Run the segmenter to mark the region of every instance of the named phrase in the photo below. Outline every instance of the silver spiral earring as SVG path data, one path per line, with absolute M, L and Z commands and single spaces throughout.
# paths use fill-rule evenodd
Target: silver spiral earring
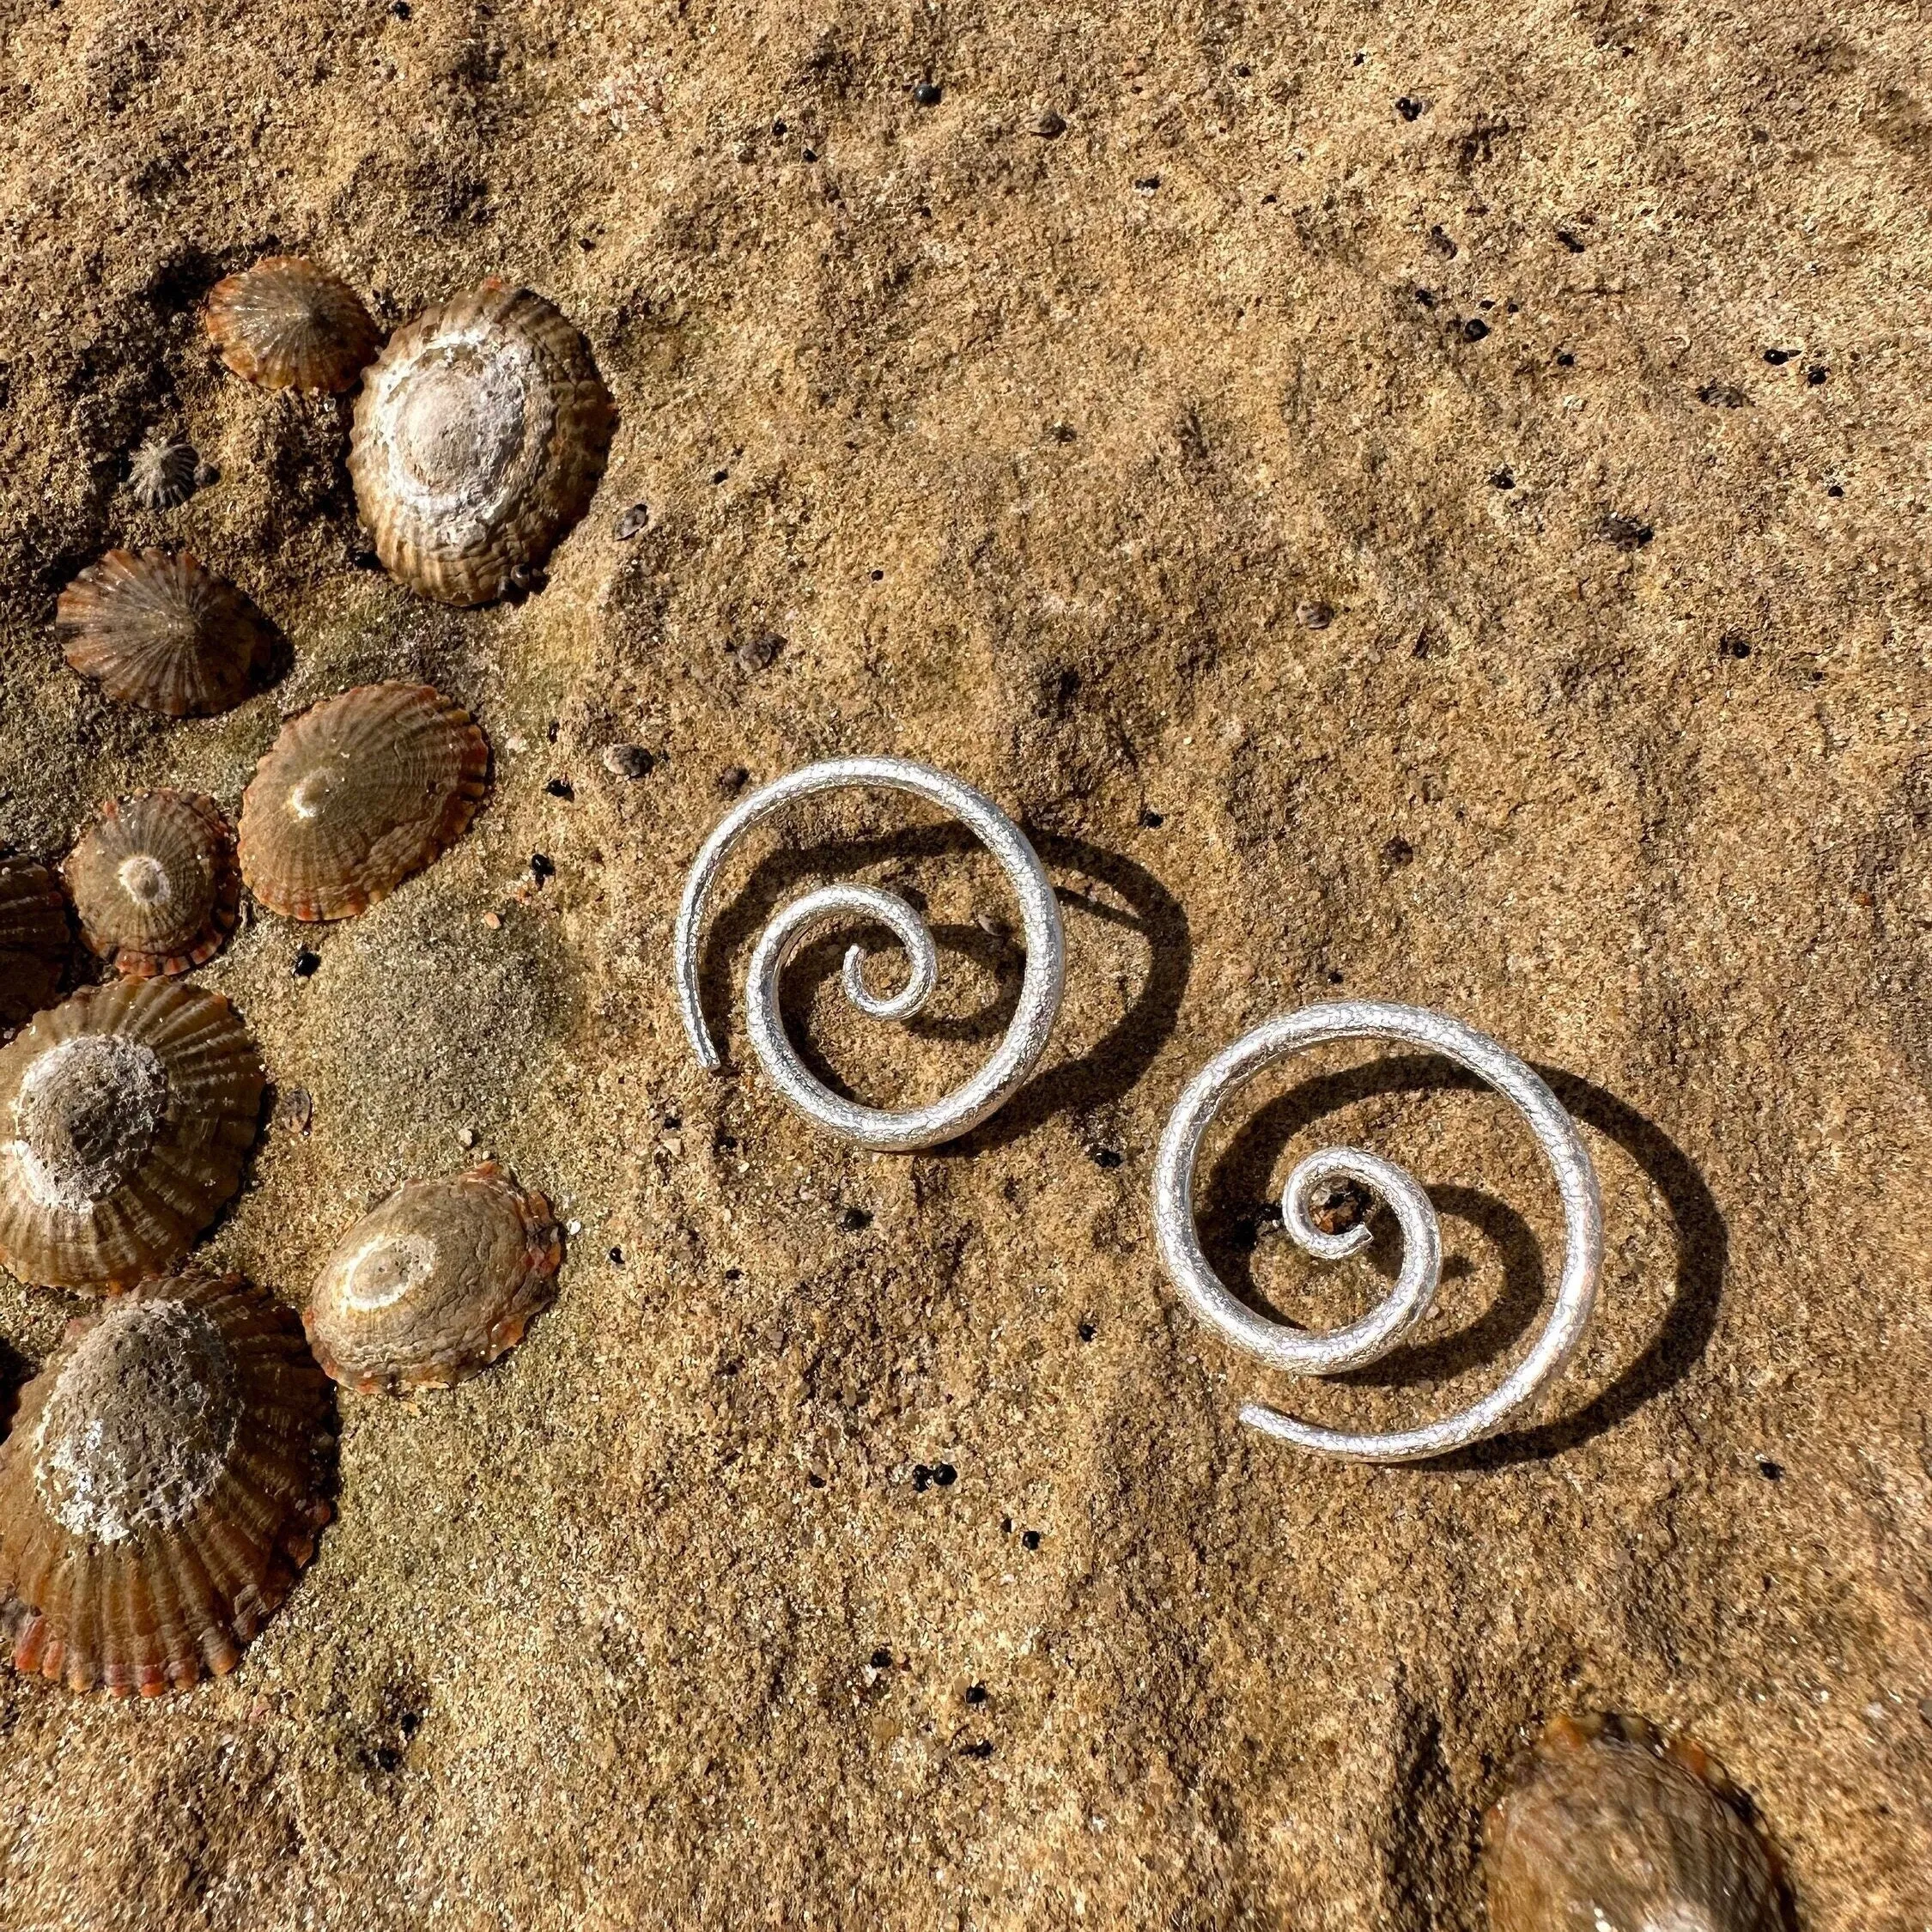
M 997 1111 L 1029 1079 L 1047 1045 L 1060 1005 L 1064 981 L 1064 939 L 1054 890 L 1034 849 L 1019 829 L 980 792 L 958 780 L 907 759 L 861 756 L 814 763 L 764 787 L 738 804 L 708 836 L 688 874 L 674 933 L 675 973 L 686 1031 L 701 1063 L 715 1073 L 723 1064 L 701 1010 L 699 960 L 708 896 L 731 848 L 748 828 L 800 798 L 839 788 L 878 787 L 911 793 L 942 807 L 966 825 L 999 862 L 1020 903 L 1027 959 L 1016 1011 L 999 1048 L 978 1073 L 956 1091 L 926 1106 L 896 1111 L 860 1105 L 834 1093 L 807 1068 L 786 1033 L 780 1009 L 780 983 L 786 968 L 810 933 L 834 919 L 856 914 L 885 927 L 902 947 L 908 965 L 905 984 L 893 994 L 874 995 L 864 982 L 864 947 L 854 944 L 845 956 L 842 982 L 848 1000 L 871 1018 L 903 1021 L 920 1011 L 938 982 L 937 951 L 927 923 L 905 899 L 883 890 L 862 885 L 832 885 L 806 893 L 781 908 L 760 935 L 747 975 L 748 1030 L 755 1053 L 772 1084 L 799 1111 L 831 1133 L 879 1151 L 910 1151 L 955 1139 Z
M 1370 1188 L 1394 1213 L 1404 1245 L 1399 1279 L 1386 1299 L 1366 1316 L 1340 1330 L 1310 1333 L 1268 1321 L 1238 1301 L 1211 1268 L 1200 1242 L 1194 1218 L 1194 1179 L 1204 1137 L 1228 1097 L 1264 1068 L 1307 1048 L 1347 1039 L 1388 1039 L 1426 1048 L 1469 1069 L 1510 1102 L 1523 1117 L 1554 1173 L 1564 1218 L 1564 1257 L 1553 1310 L 1528 1355 L 1492 1393 L 1449 1418 L 1399 1432 L 1358 1435 L 1306 1424 L 1258 1404 L 1242 1408 L 1242 1421 L 1301 1448 L 1365 1461 L 1400 1462 L 1435 1456 L 1488 1437 L 1558 1376 L 1580 1340 L 1593 1310 L 1602 1254 L 1601 1202 L 1594 1169 L 1573 1122 L 1545 1083 L 1524 1063 L 1487 1036 L 1449 1017 L 1425 1008 L 1375 1001 L 1337 1001 L 1314 1005 L 1263 1024 L 1221 1053 L 1193 1080 L 1171 1115 L 1162 1140 L 1154 1181 L 1154 1220 L 1163 1262 L 1194 1313 L 1228 1340 L 1291 1375 L 1327 1375 L 1361 1366 L 1383 1357 L 1431 1308 L 1442 1276 L 1441 1235 L 1434 1207 L 1408 1172 L 1375 1154 L 1345 1147 L 1322 1149 L 1300 1162 L 1288 1178 L 1282 1200 L 1284 1224 L 1298 1246 L 1320 1260 L 1341 1260 L 1371 1240 L 1365 1224 L 1331 1236 L 1310 1221 L 1308 1196 L 1319 1183 L 1347 1178 Z

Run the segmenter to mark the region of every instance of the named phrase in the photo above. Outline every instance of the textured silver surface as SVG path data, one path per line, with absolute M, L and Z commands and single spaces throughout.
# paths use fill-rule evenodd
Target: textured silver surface
M 1553 1170 L 1564 1211 L 1565 1249 L 1554 1308 L 1528 1355 L 1492 1394 L 1449 1418 L 1395 1433 L 1357 1434 L 1304 1424 L 1259 1404 L 1243 1406 L 1241 1419 L 1269 1434 L 1313 1450 L 1370 1461 L 1413 1461 L 1453 1450 L 1491 1435 L 1559 1375 L 1581 1338 L 1593 1309 L 1602 1251 L 1601 1206 L 1593 1165 L 1570 1117 L 1536 1073 L 1498 1043 L 1455 1018 L 1427 1009 L 1383 1002 L 1352 1000 L 1319 1004 L 1263 1024 L 1224 1051 L 1195 1078 L 1174 1110 L 1163 1135 L 1154 1177 L 1154 1218 L 1163 1262 L 1196 1315 L 1230 1341 L 1291 1375 L 1331 1375 L 1382 1357 L 1431 1305 L 1441 1279 L 1441 1242 L 1435 1212 L 1419 1186 L 1400 1167 L 1357 1149 L 1326 1148 L 1301 1161 L 1290 1177 L 1282 1201 L 1285 1225 L 1299 1245 L 1319 1259 L 1340 1260 L 1370 1241 L 1364 1224 L 1337 1236 L 1323 1236 L 1308 1219 L 1307 1198 L 1316 1183 L 1349 1177 L 1371 1188 L 1394 1212 L 1403 1238 L 1403 1261 L 1396 1286 L 1371 1314 L 1340 1330 L 1312 1334 L 1269 1321 L 1238 1301 L 1212 1270 L 1200 1245 L 1194 1220 L 1194 1178 L 1204 1137 L 1229 1097 L 1265 1067 L 1303 1049 L 1332 1042 L 1369 1037 L 1398 1042 L 1439 1053 L 1477 1074 L 1519 1109 Z
M 1020 903 L 1027 962 L 1016 1012 L 995 1054 L 974 1078 L 936 1103 L 898 1111 L 862 1106 L 832 1092 L 808 1070 L 785 1033 L 778 999 L 782 971 L 811 933 L 835 918 L 857 914 L 887 927 L 905 951 L 909 970 L 902 989 L 883 998 L 867 992 L 862 978 L 864 948 L 854 945 L 846 954 L 842 985 L 855 1005 L 876 1019 L 908 1019 L 923 1005 L 937 981 L 937 956 L 929 930 L 918 912 L 897 896 L 869 886 L 833 885 L 809 893 L 783 908 L 761 935 L 747 976 L 748 1027 L 754 1050 L 770 1080 L 799 1111 L 835 1133 L 878 1150 L 908 1151 L 956 1139 L 998 1110 L 1030 1078 L 1050 1036 L 1063 992 L 1065 940 L 1051 884 L 1025 835 L 984 795 L 962 781 L 907 759 L 863 756 L 816 763 L 766 786 L 741 801 L 708 837 L 687 878 L 674 934 L 675 975 L 687 1033 L 702 1065 L 717 1072 L 722 1061 L 702 1013 L 698 968 L 708 899 L 719 871 L 740 835 L 756 823 L 805 795 L 848 787 L 878 787 L 910 793 L 939 805 L 968 826 L 1000 863 Z

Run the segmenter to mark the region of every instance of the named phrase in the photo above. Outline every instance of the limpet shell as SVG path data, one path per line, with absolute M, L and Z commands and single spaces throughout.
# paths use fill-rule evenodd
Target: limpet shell
M 1522 1762 L 1487 1821 L 1487 1874 L 1492 1932 L 1779 1932 L 1778 1863 L 1704 1751 L 1686 1741 L 1666 1742 L 1638 1720 L 1593 1716 L 1556 1720 Z
M 287 1592 L 331 1512 L 322 1494 L 328 1449 L 329 1386 L 309 1357 L 292 1315 L 241 1278 L 193 1271 L 142 1285 L 70 1324 L 58 1352 L 22 1392 L 13 1428 L 0 1452 L 0 1628 L 15 1669 L 118 1696 L 191 1687 L 204 1672 L 226 1674 Z
M 166 788 L 104 805 L 98 821 L 82 835 L 63 867 L 88 945 L 124 974 L 141 977 L 183 972 L 214 956 L 235 924 L 240 887 L 231 831 L 212 798 Z
M 147 435 L 130 460 L 129 488 L 143 507 L 155 509 L 176 507 L 192 495 L 197 486 L 199 467 L 197 453 L 191 446 L 158 429 Z
M 55 874 L 39 861 L 22 855 L 0 856 L 0 1035 L 16 1028 L 53 999 L 70 954 L 71 937 L 65 901 Z
M 226 366 L 239 375 L 270 388 L 331 392 L 347 389 L 375 353 L 380 332 L 361 299 L 343 279 L 307 258 L 275 255 L 216 283 L 207 297 L 204 316 L 208 333 Z
M 222 996 L 176 981 L 127 979 L 82 990 L 38 1018 L 0 1052 L 0 1262 L 30 1284 L 96 1290 L 123 1288 L 176 1261 L 235 1191 L 258 1124 L 264 1072 L 239 1016 Z
M 464 831 L 483 793 L 489 761 L 489 742 L 465 710 L 428 686 L 389 683 L 357 687 L 315 706 L 290 721 L 260 762 L 242 799 L 238 846 L 243 875 L 254 895 L 273 910 L 307 921 L 331 920 L 362 912 L 432 860 Z
M 202 566 L 191 552 L 112 550 L 85 570 L 60 594 L 55 630 L 64 641 L 66 660 L 76 671 L 99 680 L 106 696 L 175 717 L 211 714 L 230 708 L 247 695 L 255 671 L 269 661 L 274 647 L 273 626 L 241 592 Z
M 411 321 L 392 337 L 367 377 L 356 405 L 349 462 L 360 512 L 384 566 L 409 586 L 446 603 L 466 606 L 495 599 L 513 586 L 529 586 L 558 538 L 585 513 L 605 465 L 616 411 L 580 332 L 544 298 L 493 279 Z
M 554 1298 L 562 1241 L 547 1201 L 490 1162 L 457 1176 L 406 1182 L 348 1232 L 325 1262 L 303 1318 L 311 1346 L 324 1370 L 337 1381 L 361 1392 L 447 1386 L 482 1370 L 519 1340 L 532 1317 Z

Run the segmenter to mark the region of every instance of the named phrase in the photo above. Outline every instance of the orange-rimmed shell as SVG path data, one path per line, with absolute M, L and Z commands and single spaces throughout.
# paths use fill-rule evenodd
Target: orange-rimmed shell
M 239 824 L 239 851 L 243 876 L 258 899 L 275 911 L 304 920 L 327 920 L 361 913 L 432 860 L 465 829 L 483 793 L 490 759 L 488 741 L 467 713 L 428 686 L 389 683 L 354 688 L 303 713 L 285 726 L 244 793 Z
M 615 422 L 615 409 L 580 332 L 544 298 L 493 279 L 398 330 L 366 378 L 356 407 L 349 462 L 360 512 L 384 566 L 410 586 L 453 605 L 483 604 L 532 581 L 559 537 L 584 514 L 603 471 Z
M 22 1392 L 12 1431 L 0 1451 L 0 1629 L 15 1668 L 85 1690 L 150 1696 L 234 1669 L 245 1646 L 284 1597 L 331 1512 L 323 1493 L 327 1463 L 329 1390 L 289 1312 L 241 1278 L 194 1272 L 146 1283 L 70 1324 L 55 1356 Z
M 71 938 L 66 903 L 55 874 L 40 861 L 16 854 L 0 856 L 0 1036 L 11 1031 L 53 999 L 70 958 Z
M 350 1230 L 328 1257 L 303 1316 L 311 1346 L 328 1375 L 360 1392 L 448 1386 L 482 1370 L 520 1339 L 529 1321 L 554 1298 L 562 1250 L 560 1233 L 544 1196 L 525 1189 L 495 1163 L 483 1163 L 459 1176 L 407 1182 Z
M 1640 1720 L 1594 1716 L 1555 1720 L 1516 1769 L 1510 1787 L 1487 1818 L 1485 1856 L 1492 1932 L 1602 1932 L 1607 1926 L 1661 1932 L 1779 1932 L 1780 1876 L 1777 1861 L 1706 1753 L 1687 1741 L 1668 1741 Z
M 124 974 L 141 977 L 183 972 L 214 956 L 235 925 L 240 888 L 232 833 L 213 799 L 165 788 L 103 805 L 98 821 L 82 835 L 63 867 L 88 945 Z
M 82 990 L 40 1015 L 0 1052 L 0 1264 L 31 1284 L 100 1291 L 125 1287 L 178 1261 L 235 1191 L 258 1128 L 264 1078 L 260 1060 L 235 1011 L 222 996 L 177 981 L 127 979 Z
M 216 284 L 207 297 L 204 317 L 210 337 L 226 367 L 240 376 L 270 388 L 329 392 L 346 390 L 376 352 L 380 332 L 358 295 L 343 279 L 305 257 L 274 256 Z
M 191 552 L 112 550 L 82 573 L 58 598 L 55 627 L 71 668 L 99 681 L 107 696 L 175 717 L 212 714 L 230 708 L 247 696 L 254 676 L 272 657 L 275 633 L 267 618 L 234 586 L 204 568 Z

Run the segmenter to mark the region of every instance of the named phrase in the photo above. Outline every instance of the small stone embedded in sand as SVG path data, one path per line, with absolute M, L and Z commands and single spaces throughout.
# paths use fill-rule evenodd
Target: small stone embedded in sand
M 546 300 L 493 278 L 398 330 L 367 376 L 356 405 L 349 462 L 359 509 L 386 568 L 410 586 L 447 604 L 473 606 L 532 586 L 554 543 L 583 515 L 603 471 L 615 423 L 615 410 L 581 333 Z
M 226 1673 L 288 1590 L 331 1512 L 322 1496 L 328 1390 L 287 1310 L 240 1278 L 194 1272 L 146 1284 L 72 1325 L 58 1353 L 22 1393 L 14 1428 L 0 1451 L 0 1628 L 16 1669 L 118 1696 L 191 1687 L 206 1671 Z
M 489 743 L 466 712 L 429 687 L 401 683 L 361 686 L 311 708 L 289 722 L 262 759 L 242 799 L 238 849 L 243 874 L 256 897 L 275 912 L 311 922 L 361 914 L 433 860 L 465 829 L 483 794 L 489 762 Z
M 615 776 L 633 781 L 647 776 L 655 763 L 652 754 L 641 745 L 626 743 L 612 744 L 605 748 L 601 758 L 605 769 Z
M 543 1196 L 520 1188 L 513 1176 L 487 1161 L 456 1176 L 406 1182 L 348 1232 L 325 1262 L 303 1319 L 317 1357 L 330 1376 L 361 1392 L 447 1386 L 478 1372 L 519 1340 L 530 1319 L 552 1300 L 562 1251 L 560 1231 Z
M 44 1285 L 101 1290 L 123 1287 L 175 1261 L 235 1191 L 258 1124 L 265 1076 L 236 1012 L 222 996 L 175 981 L 127 979 L 83 990 L 39 1018 L 0 1053 L 0 1261 L 22 1279 Z
M 87 945 L 123 974 L 138 977 L 179 974 L 213 957 L 235 925 L 240 884 L 232 833 L 213 799 L 164 787 L 124 800 L 109 800 L 63 866 Z
M 1651 1728 L 1636 1720 L 1558 1718 L 1522 1764 L 1487 1820 L 1486 1863 L 1492 1932 L 1546 1932 L 1556 1927 L 1697 1928 L 1698 1932 L 1776 1932 L 1781 1923 L 1776 1868 L 1742 1806 L 1700 1747 L 1680 1741 L 1666 1745 Z
M 56 634 L 64 640 L 66 660 L 76 671 L 99 681 L 106 696 L 175 717 L 212 714 L 229 709 L 247 695 L 252 678 L 273 657 L 274 629 L 243 592 L 203 567 L 191 552 L 114 550 L 85 570 L 62 592 L 57 607 Z
M 616 537 L 621 541 L 629 541 L 641 533 L 647 526 L 649 516 L 647 506 L 642 502 L 638 502 L 627 508 L 617 519 L 614 528 Z
M 1335 614 L 1334 608 L 1326 603 L 1315 601 L 1298 604 L 1296 608 L 1296 620 L 1305 628 L 1313 630 L 1325 629 L 1333 621 Z
M 206 299 L 205 322 L 209 335 L 223 362 L 234 373 L 268 388 L 339 392 L 351 386 L 375 351 L 380 332 L 358 295 L 341 277 L 304 257 L 274 256 L 217 283 Z

